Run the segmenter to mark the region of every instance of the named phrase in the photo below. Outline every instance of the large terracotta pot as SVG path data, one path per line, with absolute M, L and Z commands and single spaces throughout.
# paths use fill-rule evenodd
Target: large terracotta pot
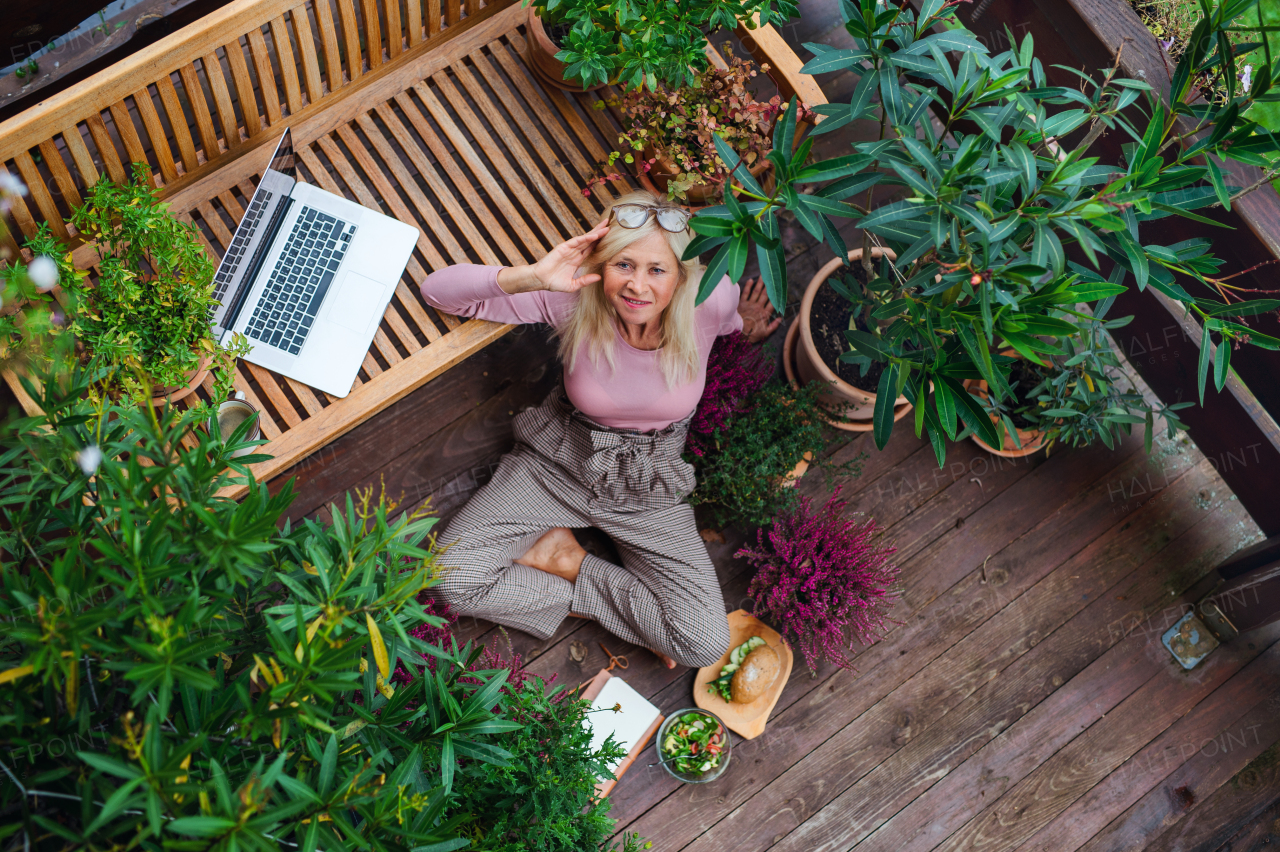
M 1017 445 L 1007 430 L 1003 432 L 1003 443 L 1000 449 L 993 448 L 975 434 L 971 436 L 978 445 L 987 451 L 998 456 L 1009 458 L 1017 458 L 1029 456 L 1043 448 L 1046 437 L 1044 433 L 1038 430 L 1017 429 Z M 968 379 L 963 382 L 965 389 L 985 399 L 989 393 L 988 383 L 983 379 Z M 1015 350 L 1009 349 L 999 354 L 1009 357 L 1022 358 L 1023 356 Z M 991 421 L 998 424 L 997 418 L 991 414 Z
M 873 417 L 877 395 L 860 389 L 842 380 L 821 358 L 816 348 L 810 327 L 811 310 L 818 288 L 843 265 L 841 258 L 833 258 L 817 272 L 809 284 L 802 299 L 797 323 L 800 330 L 800 340 L 795 352 L 795 368 L 799 381 L 803 384 L 812 381 L 822 382 L 830 389 L 823 394 L 824 402 L 841 412 L 844 419 L 852 421 L 870 421 Z M 873 257 L 884 255 L 893 260 L 896 256 L 891 249 L 872 248 Z M 849 262 L 861 262 L 862 249 L 849 251 Z M 906 397 L 900 397 L 894 403 L 896 412 L 899 407 L 909 405 Z
M 561 90 L 578 92 L 593 91 L 602 88 L 604 83 L 587 89 L 576 82 L 570 82 L 565 79 L 566 65 L 555 58 L 560 49 L 549 37 L 543 24 L 534 7 L 530 4 L 527 15 L 527 38 L 529 66 L 541 82 Z
M 202 384 L 209 372 L 209 363 L 210 359 L 207 355 L 202 357 L 197 367 L 187 373 L 187 382 L 183 385 L 153 387 L 152 392 L 151 404 L 158 408 L 168 403 L 172 404 L 185 398 L 194 392 L 196 388 Z

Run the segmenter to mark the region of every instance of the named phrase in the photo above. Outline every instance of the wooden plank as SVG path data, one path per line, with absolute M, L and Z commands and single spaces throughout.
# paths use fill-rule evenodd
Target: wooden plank
M 287 377 L 282 376 L 286 384 L 306 410 L 309 415 L 314 415 L 323 410 L 324 406 L 316 396 L 316 391 L 307 385 Z
M 186 64 L 179 69 L 179 74 L 195 119 L 204 155 L 206 160 L 215 160 L 221 152 L 209 107 L 197 72 L 193 64 Z
M 211 52 L 202 57 L 201 61 L 215 105 L 224 140 L 228 150 L 238 147 L 241 143 L 240 131 L 233 104 L 223 71 L 221 63 L 215 53 Z
M 229 190 L 218 194 L 217 198 L 232 219 L 237 225 L 243 216 L 243 208 Z
M 527 262 L 527 255 L 517 247 L 480 198 L 475 198 L 470 205 L 464 205 L 438 174 L 434 166 L 391 109 L 385 105 L 378 110 L 380 116 L 449 216 L 484 263 L 491 265 L 501 265 L 492 247 L 494 242 L 510 265 L 522 265 Z M 454 185 L 460 188 L 472 186 L 470 182 L 422 111 L 407 93 L 395 95 L 395 100 L 410 123 L 422 138 Z M 433 230 L 439 239 L 452 239 L 451 230 L 442 224 L 438 231 Z M 450 250 L 451 257 L 466 256 L 459 246 L 456 253 Z M 486 233 L 482 235 L 476 229 L 473 216 Z
M 176 180 L 178 175 L 173 155 L 167 139 L 167 134 L 157 112 L 149 90 L 143 89 L 134 93 L 135 106 L 142 121 L 162 176 L 166 183 Z M 144 153 L 141 160 L 134 159 L 133 162 L 147 162 Z M 129 156 L 134 157 L 132 150 Z
M 1021 847 L 1018 852 L 1075 852 L 1148 791 L 1158 791 L 1169 801 L 1168 789 L 1193 788 L 1186 784 L 1169 785 L 1164 779 L 1191 758 L 1210 750 L 1220 760 L 1229 759 L 1242 769 L 1248 755 L 1262 752 L 1263 746 L 1258 731 L 1268 721 L 1275 723 L 1276 713 L 1270 719 L 1248 720 L 1249 710 L 1267 709 L 1273 700 L 1280 699 L 1280 667 L 1259 666 L 1257 659 L 1177 721 L 1059 815 Z M 1202 800 L 1192 792 L 1195 801 Z
M 277 16 L 270 21 L 269 28 L 280 67 L 280 76 L 285 92 L 285 105 L 290 115 L 295 115 L 303 109 L 301 86 L 289 33 L 289 29 L 283 16 Z M 276 118 L 269 118 L 269 123 L 274 123 L 280 119 L 279 100 L 273 74 L 270 102 L 276 104 Z
M 393 368 L 403 360 L 403 356 L 400 355 L 393 342 L 387 336 L 383 329 L 380 326 L 375 333 L 373 344 L 379 353 L 388 364 L 387 370 Z
M 315 103 L 320 100 L 324 92 L 310 21 L 304 5 L 290 11 L 290 19 L 293 25 L 293 31 L 302 60 L 303 76 L 306 92 L 310 103 Z
M 282 118 L 279 96 L 275 81 L 275 73 L 268 48 L 260 28 L 255 27 L 246 34 L 260 90 L 268 126 L 276 125 Z M 272 20 L 273 44 L 280 59 L 282 78 L 287 84 L 292 63 L 285 61 L 287 56 L 291 61 L 292 55 L 288 45 L 287 33 L 283 42 L 276 37 L 275 24 Z M 290 106 L 291 114 L 294 109 Z
M 1169 676 L 1155 678 L 1041 765 L 1034 772 L 937 848 L 941 852 L 985 846 L 983 838 L 996 836 L 1008 847 L 1026 839 L 1137 751 L 1235 673 L 1260 657 L 1259 666 L 1275 666 L 1280 660 L 1280 645 L 1275 642 L 1280 633 L 1280 624 L 1273 624 L 1254 633 L 1255 642 L 1222 645 L 1199 667 L 1195 682 L 1174 676 L 1175 662 L 1168 660 Z
M 1280 693 L 1276 693 L 1250 710 L 1234 724 L 1235 731 L 1219 735 L 1218 744 L 1225 740 L 1225 746 L 1210 751 L 1208 740 L 1180 742 L 1175 750 L 1167 751 L 1154 763 L 1158 771 L 1168 758 L 1185 761 L 1134 804 L 1081 847 L 1082 852 L 1109 852 L 1150 848 L 1158 837 L 1161 845 L 1172 846 L 1171 839 L 1196 841 L 1190 834 L 1211 835 L 1212 831 L 1203 831 L 1206 824 L 1221 828 L 1228 808 L 1218 798 L 1217 793 L 1230 792 L 1229 782 L 1244 777 L 1249 783 L 1237 786 L 1253 790 L 1280 790 L 1280 773 L 1272 760 L 1265 773 L 1247 771 L 1248 765 L 1264 753 L 1275 750 L 1280 737 L 1280 715 L 1274 711 L 1280 704 Z M 1171 792 L 1185 788 L 1190 793 L 1194 805 L 1190 812 Z M 1127 763 L 1107 780 L 1126 773 Z M 1197 824 L 1193 829 L 1179 823 L 1185 819 Z M 1187 760 L 1188 745 L 1194 752 Z M 1237 737 L 1245 742 L 1237 746 Z M 1218 701 L 1216 694 L 1208 700 Z
M 544 208 L 544 203 L 559 208 L 564 208 L 554 191 L 539 172 L 521 175 L 510 165 L 510 156 L 499 148 L 493 137 L 449 78 L 447 70 L 431 76 L 443 96 L 486 154 L 508 188 L 524 205 L 526 213 L 540 229 L 551 247 L 557 245 L 570 235 L 558 231 Z M 457 150 L 465 143 L 469 152 L 468 165 L 482 170 L 475 173 L 483 180 L 492 178 L 468 144 L 461 130 L 454 123 L 433 93 L 430 102 L 423 96 L 429 108 L 434 103 L 433 115 Z M 526 187 L 530 181 L 543 196 L 541 204 Z M 424 83 L 414 87 L 421 94 L 430 91 Z
M 546 106 L 539 100 L 527 75 L 515 72 L 503 62 L 501 58 L 511 59 L 502 43 L 496 40 L 489 47 L 524 96 L 524 103 L 508 87 L 485 53 L 481 51 L 473 52 L 470 57 L 517 123 L 532 133 L 532 141 L 548 168 L 553 171 L 589 221 L 600 214 L 581 193 L 582 186 L 591 175 L 592 167 L 587 163 L 580 150 L 553 115 L 545 115 Z M 593 187 L 597 198 L 604 206 L 611 202 L 606 189 L 597 185 Z M 562 153 L 560 157 L 552 150 L 537 129 L 548 134 Z M 534 118 L 526 111 L 525 104 L 534 105 Z M 576 174 L 569 169 L 569 163 L 576 169 Z
M 352 0 L 338 0 L 339 18 L 348 60 L 348 71 L 351 82 L 357 80 L 363 72 L 363 66 L 364 62 L 361 50 L 360 33 L 359 26 Z
M 313 5 L 317 27 L 319 31 L 325 64 L 324 76 L 330 92 L 336 91 L 343 86 L 343 71 L 338 44 L 337 36 L 329 0 L 314 0 Z
M 439 34 L 442 29 L 442 13 L 440 4 L 442 0 L 427 0 L 427 34 L 429 38 Z
M 452 27 L 458 25 L 461 20 L 461 6 L 462 0 L 443 0 L 444 6 L 445 23 L 447 27 Z
M 27 237 L 33 236 L 37 229 L 37 225 L 28 208 L 25 200 L 21 197 L 11 197 L 9 201 L 10 205 L 10 213 L 21 234 Z M 20 174 L 23 169 L 19 168 Z
M 1234 505 L 1214 507 L 1213 524 L 1204 519 L 1176 539 L 1169 533 L 1169 515 L 1188 515 L 1198 520 L 1202 489 L 1213 486 L 1213 468 L 1203 459 L 1192 470 L 1164 489 L 1135 514 L 1116 518 L 1118 522 L 930 666 L 943 681 L 950 666 L 961 681 L 984 675 L 991 680 L 932 724 L 928 716 L 940 711 L 931 694 L 925 702 L 903 699 L 901 687 L 892 697 L 894 706 L 912 708 L 911 739 L 818 812 L 778 845 L 793 849 L 812 841 L 816 850 L 865 843 L 867 849 L 920 849 L 936 841 L 949 826 L 952 830 L 1000 793 L 987 779 L 999 777 L 1003 789 L 1023 778 L 1042 760 L 1162 670 L 1158 659 L 1147 653 L 1148 637 L 1127 638 L 1115 623 L 1159 612 L 1170 604 L 1170 593 L 1181 594 L 1202 579 L 1229 551 L 1221 533 L 1248 517 Z M 984 670 L 983 653 L 1021 657 L 996 677 Z M 858 751 L 858 760 L 871 762 L 868 751 Z
M 381 26 L 378 7 L 376 0 L 360 0 L 362 16 L 365 23 L 364 31 L 366 39 L 366 57 L 371 71 L 383 65 Z
M 423 40 L 423 29 L 421 0 L 406 0 L 406 24 L 408 32 L 408 46 L 413 47 Z
M 63 130 L 62 135 L 76 170 L 86 187 L 90 187 L 97 183 L 99 175 L 97 168 L 80 132 L 76 125 Z M 79 205 L 78 199 L 75 206 Z
M 63 219 L 30 154 L 24 151 L 13 156 L 23 182 L 27 188 L 29 197 L 33 200 L 42 217 L 49 223 L 53 233 L 61 239 L 69 240 L 70 236 Z M 11 206 L 17 216 L 19 210 L 26 214 L 26 206 L 18 203 L 19 199 L 13 199 Z M 31 235 L 24 227 L 24 233 Z
M 109 178 L 116 183 L 122 183 L 128 179 L 109 131 L 99 113 L 92 113 L 87 117 L 86 122 Z
M 756 27 L 748 30 L 744 24 L 738 27 L 736 33 L 744 47 L 758 64 L 768 63 L 771 67 L 769 75 L 779 87 L 783 101 L 789 100 L 793 95 L 810 107 L 828 103 L 815 78 L 801 71 L 803 63 L 772 25 L 760 26 L 758 13 L 752 17 Z
M 185 114 L 171 78 L 167 75 L 159 78 L 155 84 L 169 122 L 170 130 L 178 147 L 184 168 L 189 172 L 195 169 L 199 163 L 192 134 Z
M 520 113 L 514 114 L 509 122 L 467 65 L 460 62 L 452 66 L 456 75 L 498 137 L 506 141 L 508 150 L 522 168 L 542 197 L 543 203 L 551 208 L 569 235 L 590 231 L 598 214 L 582 194 L 582 186 L 570 179 L 561 163 L 550 151 L 546 142 L 538 131 L 539 123 Z M 551 172 L 566 194 L 578 206 L 577 215 L 565 206 L 556 189 L 545 177 Z M 485 77 L 500 99 L 498 87 L 506 88 L 499 78 Z M 536 162 L 530 152 L 529 147 L 541 155 L 542 162 Z M 521 143 L 519 136 L 521 132 L 530 146 Z
M 1250 765 L 1199 803 L 1194 810 L 1147 846 L 1149 852 L 1185 852 L 1189 850 L 1213 850 L 1217 852 L 1262 852 L 1270 846 L 1274 835 L 1280 832 L 1275 825 L 1277 794 L 1280 787 L 1280 748 L 1274 745 L 1252 761 Z M 1257 845 L 1250 844 L 1248 837 L 1235 837 L 1237 827 L 1273 815 L 1265 831 L 1248 833 L 1265 835 L 1264 841 Z
M 238 39 L 224 46 L 224 47 L 240 107 L 248 138 L 252 139 L 260 132 L 262 125 L 254 87 L 243 52 L 243 48 Z
M 61 154 L 55 142 L 51 138 L 40 143 L 39 149 L 43 160 L 49 169 L 60 192 L 69 209 L 73 210 L 81 205 L 81 196 Z M 78 137 L 78 132 L 73 128 L 71 132 Z
M 480 9 L 480 4 L 479 0 L 465 0 L 465 11 L 467 16 L 472 16 L 478 13 Z
M 399 0 L 383 0 L 383 9 L 387 23 L 385 28 L 389 61 L 394 60 L 404 51 L 404 38 L 400 15 Z M 409 0 L 410 5 L 413 5 L 414 0 Z
M 217 253 L 218 258 L 222 256 L 233 237 L 232 231 L 227 228 L 221 217 L 209 202 L 202 202 L 195 207 L 200 213 L 205 222 L 214 233 L 220 245 L 220 249 Z

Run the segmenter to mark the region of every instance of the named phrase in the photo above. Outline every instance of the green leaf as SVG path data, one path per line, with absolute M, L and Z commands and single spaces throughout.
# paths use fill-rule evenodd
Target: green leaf
M 776 241 L 772 247 L 768 246 L 761 242 L 757 242 L 756 248 L 760 274 L 771 303 L 780 316 L 785 313 L 788 296 L 788 284 L 786 273 L 785 253 L 780 240 L 777 240 L 778 228 L 777 222 L 772 212 L 760 221 L 760 226 Z
M 236 827 L 237 823 L 233 820 L 215 816 L 193 816 L 183 817 L 171 821 L 166 825 L 169 831 L 179 834 L 197 837 L 210 837 L 226 833 Z M 318 825 L 318 821 L 312 821 Z
M 1214 360 L 1214 374 L 1215 386 L 1219 392 L 1223 391 L 1229 372 L 1229 363 L 1232 346 L 1230 340 L 1224 339 L 1222 343 L 1216 348 Z
M 869 58 L 873 55 L 867 50 L 841 49 L 832 49 L 820 44 L 812 43 L 802 45 L 811 52 L 816 54 L 816 58 L 805 64 L 801 69 L 801 73 L 813 75 L 849 69 L 861 70 L 861 61 Z
M 757 196 L 763 196 L 767 195 L 756 180 L 751 174 L 749 166 L 744 162 L 740 154 L 725 141 L 719 133 L 712 133 L 717 155 L 730 172 L 732 179 L 736 180 L 749 192 Z M 732 210 L 732 193 L 726 184 L 726 202 Z M 789 149 L 785 154 L 790 155 Z
M 990 446 L 999 447 L 1001 443 L 999 435 L 990 417 L 980 401 L 966 390 L 955 379 L 945 376 L 936 376 L 935 383 L 943 383 L 957 403 L 957 411 L 964 423 L 985 442 Z
M 797 98 L 793 95 L 789 102 L 787 107 L 780 120 L 775 123 L 774 144 L 774 151 L 780 152 L 789 164 L 793 149 L 796 125 L 797 108 Z
M 729 257 L 727 273 L 732 281 L 739 281 L 744 274 L 749 245 L 747 233 L 744 232 L 728 241 Z
M 1230 212 L 1231 206 L 1230 193 L 1227 187 L 1221 170 L 1212 156 L 1206 156 L 1210 179 L 1215 192 L 1224 209 Z
M 1210 360 L 1211 340 L 1207 325 L 1203 332 L 1200 347 L 1197 381 L 1199 391 L 1200 405 L 1203 406 L 1205 389 L 1207 384 Z
M 956 437 L 956 429 L 955 425 L 957 416 L 956 403 L 950 392 L 943 383 L 935 382 L 934 398 L 940 423 L 950 439 L 954 441 Z
M 732 239 L 724 243 L 713 257 L 711 261 L 704 270 L 699 286 L 696 303 L 701 304 L 709 297 L 726 273 L 731 253 Z
M 1231 304 L 1220 304 L 1210 303 L 1205 300 L 1197 300 L 1197 305 L 1203 309 L 1211 316 L 1246 316 L 1269 312 L 1280 309 L 1280 300 L 1274 299 L 1261 299 Z
M 1128 230 L 1114 232 L 1121 247 L 1131 263 L 1137 286 L 1140 291 L 1144 290 L 1148 282 L 1149 276 L 1149 262 L 1144 250 L 1131 235 Z
M 884 449 L 891 435 L 894 421 L 894 411 L 899 377 L 901 368 L 897 362 L 893 362 L 881 374 L 877 389 L 877 396 L 873 416 L 874 440 L 878 449 Z

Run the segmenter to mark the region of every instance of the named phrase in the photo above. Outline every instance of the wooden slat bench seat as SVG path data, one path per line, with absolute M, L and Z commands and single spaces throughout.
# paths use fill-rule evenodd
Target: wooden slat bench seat
M 0 126 L 0 163 L 30 188 L 11 208 L 9 248 L 44 221 L 75 246 L 75 263 L 93 274 L 98 258 L 93 245 L 80 243 L 64 219 L 97 179 L 125 180 L 132 162 L 147 163 L 149 178 L 176 214 L 198 225 L 212 256 L 221 256 L 281 133 L 290 126 L 300 155 L 299 178 L 419 227 L 417 246 L 348 397 L 337 399 L 242 360 L 235 384 L 258 409 L 272 459 L 253 468 L 260 480 L 279 473 L 503 334 L 509 326 L 439 314 L 423 302 L 418 287 L 429 272 L 454 263 L 519 264 L 533 261 L 552 246 L 591 227 L 624 185 L 581 190 L 616 138 L 616 119 L 595 94 L 568 93 L 541 86 L 526 65 L 525 10 L 514 0 L 447 2 L 432 0 L 239 0 Z M 771 27 L 744 36 L 746 48 L 771 66 L 780 93 L 823 103 L 813 80 L 798 73 L 800 62 Z M 5 376 L 25 406 L 32 407 L 11 373 Z M 208 400 L 211 380 L 196 395 Z

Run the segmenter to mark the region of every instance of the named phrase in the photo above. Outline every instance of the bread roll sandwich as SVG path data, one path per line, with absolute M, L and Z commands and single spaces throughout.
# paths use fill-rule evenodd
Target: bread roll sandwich
M 748 704 L 757 700 L 773 686 L 781 668 L 781 659 L 775 650 L 760 636 L 754 636 L 731 651 L 729 662 L 722 669 L 719 677 L 709 683 L 709 690 L 729 702 Z

